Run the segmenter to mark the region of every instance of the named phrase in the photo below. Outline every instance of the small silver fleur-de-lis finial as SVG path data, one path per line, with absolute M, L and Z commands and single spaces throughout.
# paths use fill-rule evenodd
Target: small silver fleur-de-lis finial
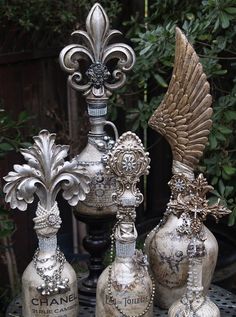
M 126 75 L 125 73 L 132 69 L 135 62 L 135 53 L 129 45 L 122 43 L 109 44 L 112 38 L 118 35 L 122 35 L 120 31 L 109 29 L 109 21 L 105 11 L 100 4 L 96 3 L 89 12 L 86 22 L 86 31 L 78 30 L 72 33 L 73 38 L 77 41 L 83 42 L 83 45 L 79 44 L 72 44 L 67 46 L 61 51 L 59 61 L 63 70 L 70 74 L 69 79 L 70 85 L 76 90 L 84 92 L 88 99 L 105 98 L 110 96 L 112 91 L 123 86 L 126 79 Z M 80 62 L 85 60 L 91 63 L 85 74 L 82 74 Z M 110 71 L 107 66 L 107 63 L 112 60 L 118 60 L 117 64 L 114 70 Z
M 77 161 L 74 159 L 70 161 L 63 161 L 68 154 L 69 146 L 63 145 L 55 145 L 56 134 L 51 134 L 46 130 L 42 130 L 39 135 L 34 137 L 35 144 L 28 149 L 21 149 L 21 153 L 29 164 L 18 165 L 14 165 L 14 171 L 12 171 L 3 179 L 7 182 L 4 187 L 4 192 L 6 193 L 5 200 L 10 203 L 12 209 L 17 208 L 21 210 L 26 210 L 28 204 L 33 203 L 35 193 L 38 197 L 41 205 L 45 210 L 49 210 L 54 206 L 57 194 L 62 188 L 62 194 L 69 204 L 73 206 L 77 204 L 79 200 L 84 200 L 89 190 L 89 184 L 90 180 L 85 169 L 81 167 L 78 167 Z

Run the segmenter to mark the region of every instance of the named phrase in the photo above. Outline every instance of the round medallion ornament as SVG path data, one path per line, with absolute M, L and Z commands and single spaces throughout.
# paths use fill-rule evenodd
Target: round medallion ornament
M 101 88 L 104 84 L 105 81 L 109 78 L 110 74 L 106 66 L 101 63 L 97 62 L 90 65 L 89 69 L 87 70 L 86 74 L 93 86 L 97 89 Z

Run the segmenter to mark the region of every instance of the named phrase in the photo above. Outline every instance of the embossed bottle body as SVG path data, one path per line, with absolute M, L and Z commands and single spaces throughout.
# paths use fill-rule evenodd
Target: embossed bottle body
M 168 309 L 173 302 L 180 298 L 185 293 L 188 273 L 188 263 L 186 251 L 189 240 L 187 236 L 178 233 L 177 228 L 182 225 L 184 221 L 182 217 L 178 218 L 172 214 L 168 218 L 165 224 L 156 231 L 151 232 L 145 243 L 145 250 L 149 260 L 150 266 L 155 282 L 156 286 L 155 303 L 162 308 Z M 218 244 L 213 234 L 204 226 L 203 230 L 206 237 L 207 238 L 205 244 L 207 253 L 203 261 L 203 280 L 204 292 L 206 293 L 210 285 L 216 263 L 218 251 Z
M 112 194 L 115 190 L 116 184 L 115 177 L 110 175 L 106 175 L 104 164 L 102 163 L 101 159 L 104 152 L 99 151 L 94 145 L 88 144 L 84 150 L 77 158 L 79 165 L 86 168 L 92 180 L 90 184 L 91 188 L 90 192 L 84 201 L 78 203 L 77 210 L 80 214 L 97 216 L 97 217 L 116 213 L 117 208 L 112 200 Z
M 80 201 L 77 207 L 77 211 L 79 214 L 88 215 L 96 217 L 104 216 L 117 213 L 117 208 L 112 199 L 112 195 L 116 188 L 116 183 L 114 175 L 107 175 L 105 168 L 105 162 L 103 162 L 103 158 L 113 146 L 115 142 L 108 136 L 104 130 L 104 125 L 111 125 L 116 135 L 117 132 L 115 126 L 110 122 L 106 121 L 105 116 L 106 116 L 107 108 L 106 104 L 98 104 L 93 105 L 89 104 L 88 107 L 88 112 L 90 116 L 91 130 L 88 136 L 88 143 L 83 151 L 77 156 L 77 160 L 80 166 L 86 168 L 91 178 L 90 189 L 90 193 L 88 194 L 83 202 Z
M 111 273 L 112 283 L 111 290 L 116 303 L 121 308 L 124 313 L 130 316 L 137 316 L 145 311 L 152 295 L 152 282 L 148 273 L 144 268 L 140 271 L 135 266 L 133 260 L 130 258 L 116 258 L 116 259 L 112 266 L 112 275 Z M 110 298 L 107 283 L 109 276 L 109 267 L 102 274 L 99 279 L 97 288 L 96 311 L 96 317 L 119 317 L 122 316 Z M 146 317 L 153 317 L 153 305 L 149 309 L 143 316 Z
M 78 313 L 78 308 L 77 281 L 76 274 L 71 266 L 67 261 L 64 265 L 63 271 L 61 277 L 69 279 L 69 286 L 70 290 L 65 293 L 57 294 L 55 295 L 43 296 L 37 291 L 37 287 L 44 282 L 36 272 L 33 262 L 31 262 L 26 269 L 23 274 L 22 279 L 22 308 L 24 317 L 59 317 L 63 316 L 68 317 L 77 317 Z M 53 255 L 49 253 L 47 257 Z

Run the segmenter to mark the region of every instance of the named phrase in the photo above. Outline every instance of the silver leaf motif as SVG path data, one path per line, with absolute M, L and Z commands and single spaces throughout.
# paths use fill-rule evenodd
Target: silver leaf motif
M 76 160 L 64 161 L 68 154 L 69 146 L 63 145 L 56 145 L 55 142 L 56 134 L 51 134 L 46 130 L 42 130 L 39 135 L 34 137 L 35 144 L 28 149 L 21 149 L 21 153 L 29 164 L 19 165 L 14 165 L 14 171 L 12 171 L 3 179 L 7 182 L 4 187 L 4 192 L 6 193 L 5 200 L 10 203 L 12 209 L 17 208 L 21 210 L 26 210 L 28 204 L 33 202 L 35 193 L 38 196 L 41 206 L 47 210 L 49 210 L 55 205 L 56 196 L 61 188 L 63 197 L 73 206 L 77 204 L 79 200 L 84 200 L 86 195 L 89 191 L 89 185 L 90 179 L 85 168 L 78 167 Z

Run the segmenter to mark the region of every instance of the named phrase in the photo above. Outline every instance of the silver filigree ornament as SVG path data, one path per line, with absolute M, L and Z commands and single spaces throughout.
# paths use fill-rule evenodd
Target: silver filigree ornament
M 89 190 L 89 184 L 90 180 L 85 168 L 79 167 L 76 160 L 64 161 L 64 159 L 68 156 L 69 146 L 63 145 L 55 145 L 56 134 L 51 134 L 46 130 L 42 130 L 39 135 L 34 137 L 35 144 L 28 149 L 21 149 L 21 153 L 29 164 L 18 165 L 14 165 L 14 171 L 11 172 L 3 179 L 7 182 L 4 187 L 4 191 L 6 194 L 5 199 L 10 205 L 12 209 L 18 208 L 23 211 L 27 209 L 27 205 L 33 202 L 34 198 L 34 194 L 36 194 L 40 200 L 40 204 L 44 209 L 49 210 L 54 206 L 57 194 L 62 188 L 62 196 L 71 206 L 75 206 L 79 200 L 84 200 Z
M 139 181 L 139 179 L 142 175 L 146 175 L 149 173 L 150 163 L 149 153 L 144 151 L 142 143 L 138 136 L 133 133 L 128 131 L 119 138 L 112 151 L 108 154 L 108 158 L 107 171 L 116 175 L 119 186 L 117 192 L 113 196 L 114 201 L 119 205 L 119 211 L 117 216 L 119 219 L 119 213 L 121 213 L 123 207 L 126 210 L 130 209 L 131 213 L 133 208 L 137 207 L 143 200 L 143 195 L 136 186 Z
M 100 4 L 96 3 L 90 11 L 86 21 L 86 31 L 79 30 L 72 32 L 72 38 L 79 42 L 84 44 L 72 44 L 67 46 L 61 51 L 59 60 L 61 66 L 64 71 L 70 74 L 69 79 L 69 83 L 75 90 L 84 92 L 88 98 L 107 97 L 111 95 L 112 91 L 123 86 L 126 79 L 126 74 L 133 66 L 135 62 L 135 54 L 131 47 L 126 44 L 120 43 L 109 44 L 112 39 L 116 36 L 120 36 L 121 32 L 114 30 L 110 30 L 109 21 L 105 11 Z M 84 60 L 92 64 L 84 74 L 82 74 L 80 62 Z M 112 60 L 118 60 L 117 64 L 111 75 L 106 64 Z
M 56 242 L 56 233 L 60 227 L 61 221 L 57 204 L 56 197 L 59 191 L 62 190 L 62 195 L 68 202 L 72 206 L 76 205 L 80 200 L 84 200 L 89 190 L 90 179 L 85 168 L 79 167 L 76 160 L 66 161 L 64 160 L 68 155 L 69 146 L 55 144 L 56 134 L 50 134 L 47 130 L 42 130 L 39 135 L 34 137 L 35 144 L 28 149 L 21 149 L 21 153 L 29 164 L 14 165 L 14 170 L 4 177 L 6 183 L 3 190 L 6 194 L 5 198 L 6 202 L 9 202 L 12 209 L 26 210 L 28 204 L 33 202 L 35 195 L 39 197 L 39 201 L 34 220 L 35 224 L 35 229 L 39 238 L 39 245 L 52 249 Z M 65 258 L 62 252 L 57 248 L 54 256 L 54 264 L 44 267 L 40 267 L 40 263 L 45 263 L 50 259 L 39 259 L 39 249 L 36 250 L 33 260 L 34 266 L 38 274 L 44 282 L 36 289 L 44 296 L 68 291 L 68 279 L 62 279 L 61 276 L 64 266 Z M 46 274 L 51 271 L 52 274 Z

